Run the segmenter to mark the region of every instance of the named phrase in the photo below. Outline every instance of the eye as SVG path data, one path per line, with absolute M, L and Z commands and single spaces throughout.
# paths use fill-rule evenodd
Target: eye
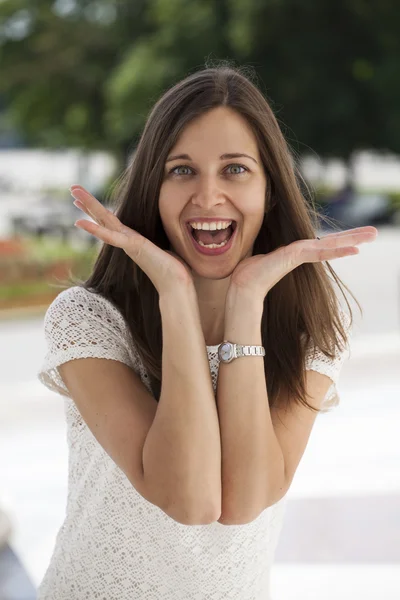
M 186 173 L 177 173 L 175 172 L 179 169 L 187 169 L 191 170 L 190 166 L 184 165 L 178 165 L 169 171 L 169 174 L 173 174 L 175 176 L 184 176 L 188 174 Z M 249 169 L 243 165 L 239 164 L 231 164 L 226 167 L 227 170 L 231 167 L 240 168 L 245 170 L 241 172 L 232 173 L 230 174 L 237 175 L 242 175 L 246 172 L 249 172 Z
M 232 173 L 235 175 L 240 175 L 245 174 L 243 173 L 249 171 L 249 169 L 248 169 L 242 165 L 238 164 L 234 164 L 232 165 L 228 165 L 228 167 L 226 168 L 233 167 L 238 167 L 244 169 L 244 171 L 239 173 Z
M 186 165 L 178 165 L 178 166 L 170 170 L 169 173 L 175 175 L 179 176 L 180 175 L 187 175 L 184 173 L 185 174 L 174 173 L 179 169 L 189 169 L 191 168 Z

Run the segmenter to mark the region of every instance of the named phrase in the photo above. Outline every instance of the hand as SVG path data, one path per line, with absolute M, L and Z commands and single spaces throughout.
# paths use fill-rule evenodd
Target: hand
M 70 189 L 72 195 L 75 199 L 74 204 L 93 219 L 96 223 L 84 219 L 76 221 L 75 225 L 93 235 L 106 243 L 122 249 L 148 276 L 156 288 L 159 294 L 175 289 L 177 284 L 190 285 L 193 281 L 189 267 L 182 258 L 170 251 L 163 250 L 139 233 L 124 225 L 120 221 L 112 212 L 107 209 L 92 195 L 80 185 L 72 185 Z
M 374 241 L 378 232 L 376 228 L 371 226 L 366 226 L 337 233 L 329 234 L 320 239 L 308 239 L 296 241 L 286 246 L 281 247 L 265 255 L 255 255 L 242 260 L 232 273 L 229 290 L 242 291 L 258 299 L 263 300 L 271 288 L 290 272 L 303 263 L 311 263 L 325 261 L 346 256 L 358 254 L 360 250 L 356 246 L 362 243 Z

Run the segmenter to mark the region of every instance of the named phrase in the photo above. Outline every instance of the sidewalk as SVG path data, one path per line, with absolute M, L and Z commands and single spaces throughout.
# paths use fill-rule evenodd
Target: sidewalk
M 29 307 L 23 307 L 6 309 L 0 310 L 0 321 L 9 321 L 19 319 L 29 319 L 37 316 L 39 317 L 44 315 L 49 305 L 50 304 L 44 304 L 46 305 L 41 305 Z

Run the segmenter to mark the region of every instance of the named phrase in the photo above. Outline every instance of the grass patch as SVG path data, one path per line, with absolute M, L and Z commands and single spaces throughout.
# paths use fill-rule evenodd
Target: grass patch
M 43 281 L 37 282 L 17 283 L 0 286 L 0 301 L 10 301 L 22 297 L 30 297 L 47 293 L 53 290 L 57 290 L 62 291 L 61 288 L 56 288 Z
M 87 257 L 94 258 L 98 252 L 98 245 L 78 247 L 73 246 L 70 242 L 64 242 L 56 237 L 44 236 L 40 239 L 28 236 L 23 240 L 26 247 L 29 257 L 35 260 L 46 263 L 53 262 L 54 260 L 71 259 Z

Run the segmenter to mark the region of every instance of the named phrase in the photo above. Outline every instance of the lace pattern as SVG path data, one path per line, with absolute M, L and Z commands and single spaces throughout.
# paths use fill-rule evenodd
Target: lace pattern
M 69 454 L 67 507 L 65 519 L 58 533 L 51 561 L 39 587 L 37 600 L 85 600 L 95 598 L 107 600 L 229 600 L 268 600 L 270 569 L 282 526 L 287 496 L 264 511 L 253 523 L 237 526 L 224 526 L 217 522 L 200 526 L 187 526 L 177 523 L 157 507 L 146 500 L 133 488 L 123 472 L 97 441 L 83 420 L 58 371 L 60 365 L 70 360 L 88 357 L 96 357 L 121 361 L 136 371 L 150 392 L 150 387 L 147 374 L 138 356 L 128 327 L 121 314 L 113 304 L 101 296 L 76 286 L 61 292 L 46 311 L 44 326 L 48 349 L 38 376 L 43 385 L 64 397 Z M 306 366 L 328 374 L 336 382 L 344 357 L 340 356 L 333 362 L 317 354 Z M 213 384 L 215 392 L 218 373 L 217 346 L 207 347 Z

